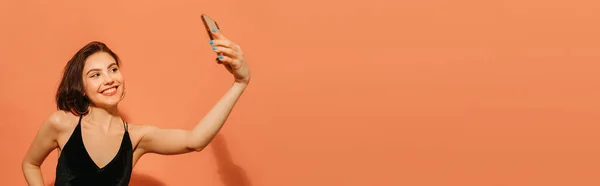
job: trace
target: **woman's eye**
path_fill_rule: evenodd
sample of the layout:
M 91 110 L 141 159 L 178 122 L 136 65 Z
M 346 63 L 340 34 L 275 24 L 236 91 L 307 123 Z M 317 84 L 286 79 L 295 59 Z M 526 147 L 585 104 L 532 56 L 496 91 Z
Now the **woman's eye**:
M 113 68 L 112 71 L 114 72 L 118 71 L 118 68 Z
M 94 74 L 90 77 L 94 77 L 99 76 L 99 74 Z

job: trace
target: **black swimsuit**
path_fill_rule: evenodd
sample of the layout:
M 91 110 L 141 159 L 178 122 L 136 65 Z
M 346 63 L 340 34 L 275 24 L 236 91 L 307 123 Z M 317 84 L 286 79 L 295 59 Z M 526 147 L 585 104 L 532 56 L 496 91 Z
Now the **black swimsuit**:
M 127 128 L 126 122 L 124 122 L 125 132 L 120 147 L 115 157 L 105 166 L 101 168 L 96 165 L 89 155 L 83 143 L 81 129 L 81 116 L 77 125 L 69 139 L 63 148 L 57 164 L 55 186 L 126 186 L 129 184 L 132 168 L 132 160 L 133 154 L 132 145 Z

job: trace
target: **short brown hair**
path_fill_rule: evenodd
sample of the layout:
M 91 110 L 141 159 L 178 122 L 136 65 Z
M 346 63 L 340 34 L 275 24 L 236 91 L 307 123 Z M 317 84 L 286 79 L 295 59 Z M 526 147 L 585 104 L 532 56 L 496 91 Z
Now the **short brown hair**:
M 88 108 L 91 103 L 88 98 L 84 95 L 83 78 L 83 69 L 85 65 L 85 60 L 93 54 L 100 52 L 105 52 L 113 57 L 118 65 L 121 63 L 117 55 L 108 48 L 104 43 L 97 41 L 92 41 L 83 47 L 69 60 L 64 69 L 62 78 L 56 94 L 56 103 L 59 110 L 67 111 L 72 113 L 77 116 L 85 115 L 89 112 Z

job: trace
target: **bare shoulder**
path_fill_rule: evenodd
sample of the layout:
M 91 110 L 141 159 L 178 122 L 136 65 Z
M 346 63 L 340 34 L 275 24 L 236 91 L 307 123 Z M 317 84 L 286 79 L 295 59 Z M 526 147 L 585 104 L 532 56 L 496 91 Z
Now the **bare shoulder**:
M 157 127 L 152 125 L 136 124 L 128 123 L 128 129 L 131 137 L 133 141 L 137 142 L 136 143 L 144 139 L 144 136 L 149 133 L 159 128 Z
M 68 131 L 70 130 L 76 125 L 78 121 L 78 117 L 74 115 L 71 113 L 60 110 L 59 110 L 50 114 L 46 120 L 44 121 L 44 125 L 45 125 L 50 129 L 55 130 L 59 132 Z
M 128 123 L 128 130 L 131 132 L 140 134 L 144 134 L 150 131 L 157 129 L 158 127 L 151 125 L 136 124 Z
M 128 123 L 128 129 L 134 148 L 142 154 L 144 153 L 143 148 L 138 148 L 138 146 L 147 134 L 156 129 L 158 129 L 158 127 L 151 125 L 145 125 Z

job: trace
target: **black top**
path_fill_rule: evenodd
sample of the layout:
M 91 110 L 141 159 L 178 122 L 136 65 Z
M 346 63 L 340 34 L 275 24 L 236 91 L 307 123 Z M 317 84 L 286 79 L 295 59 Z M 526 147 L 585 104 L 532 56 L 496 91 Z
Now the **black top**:
M 132 164 L 133 154 L 132 145 L 127 128 L 126 122 L 124 122 L 125 132 L 119 149 L 115 157 L 105 166 L 101 168 L 91 159 L 83 143 L 81 129 L 81 116 L 77 125 L 69 139 L 63 148 L 59 158 L 56 170 L 56 175 L 55 186 L 126 186 L 129 184 L 132 168 Z

